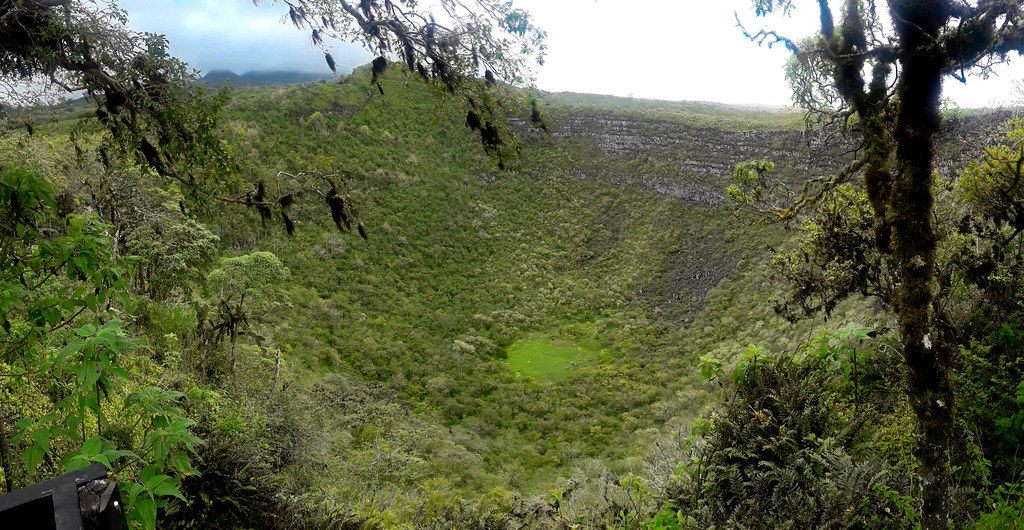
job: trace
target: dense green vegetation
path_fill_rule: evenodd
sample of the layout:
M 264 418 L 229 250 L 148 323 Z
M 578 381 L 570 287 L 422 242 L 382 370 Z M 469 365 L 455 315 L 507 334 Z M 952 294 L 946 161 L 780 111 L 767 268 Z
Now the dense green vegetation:
M 307 491 L 342 513 L 384 521 L 411 518 L 410 508 L 440 492 L 447 503 L 483 495 L 541 497 L 580 474 L 594 478 L 603 467 L 617 474 L 644 467 L 653 442 L 664 429 L 682 429 L 715 400 L 716 388 L 699 378 L 698 359 L 709 352 L 727 360 L 750 344 L 797 340 L 795 329 L 764 307 L 756 242 L 782 236 L 736 220 L 724 210 L 683 203 L 632 188 L 572 177 L 576 164 L 653 164 L 604 156 L 589 147 L 530 136 L 516 172 L 498 172 L 462 122 L 459 106 L 444 103 L 430 87 L 395 74 L 382 83 L 387 97 L 369 96 L 369 76 L 363 71 L 346 83 L 237 90 L 227 109 L 224 133 L 244 176 L 231 185 L 242 192 L 279 171 L 355 173 L 346 192 L 359 207 L 369 240 L 339 234 L 316 199 L 298 201 L 292 213 L 297 233 L 289 237 L 278 220 L 262 224 L 255 210 L 182 197 L 176 189 L 139 191 L 158 215 L 151 228 L 131 227 L 126 248 L 146 262 L 136 267 L 132 327 L 148 339 L 140 359 L 154 364 L 155 380 L 181 390 L 204 444 L 196 462 L 205 479 L 186 479 L 185 492 L 190 498 L 215 485 L 212 457 L 227 443 L 234 458 L 263 466 L 271 485 L 277 476 L 294 495 Z M 37 126 L 36 137 L 10 133 L 3 139 L 3 162 L 29 168 L 75 196 L 111 177 L 90 160 L 67 161 L 69 121 Z M 731 281 L 708 293 L 695 288 L 685 303 L 662 307 L 669 278 L 690 254 L 716 257 Z M 249 320 L 233 334 L 213 330 L 223 305 L 243 309 Z M 533 377 L 522 377 L 522 355 L 567 355 Z M 232 496 L 211 491 L 203 497 L 216 514 Z M 183 219 L 176 205 L 179 198 L 195 208 L 202 225 Z M 194 504 L 169 511 L 193 518 L 203 510 Z
M 138 167 L 122 164 L 109 171 L 87 156 L 77 157 L 68 135 L 76 126 L 65 119 L 0 138 L 0 160 L 12 178 L 45 183 L 73 209 L 91 205 L 90 191 L 104 185 L 111 197 L 97 208 L 96 243 L 130 257 L 116 306 L 116 335 L 143 340 L 117 343 L 118 365 L 127 371 L 91 409 L 87 440 L 111 440 L 78 452 L 75 437 L 53 430 L 46 448 L 33 443 L 32 429 L 11 438 L 12 451 L 34 455 L 30 473 L 13 458 L 13 488 L 59 471 L 61 458 L 123 457 L 120 447 L 145 455 L 149 438 L 132 433 L 141 409 L 155 430 L 166 426 L 150 417 L 191 417 L 168 447 L 184 456 L 167 459 L 174 491 L 143 475 L 137 495 L 150 495 L 168 527 L 427 527 L 562 526 L 663 527 L 747 524 L 913 526 L 911 422 L 886 315 L 857 297 L 830 307 L 831 319 L 781 317 L 788 287 L 810 277 L 841 291 L 845 276 L 816 276 L 811 263 L 768 254 L 766 245 L 798 254 L 861 225 L 828 225 L 828 213 L 851 207 L 841 201 L 807 226 L 802 244 L 780 228 L 754 225 L 727 209 L 660 196 L 628 183 L 579 178 L 579 167 L 672 176 L 672 167 L 655 159 L 604 154 L 588 141 L 523 131 L 523 151 L 514 171 L 498 171 L 463 122 L 463 110 L 426 85 L 393 71 L 382 83 L 386 96 L 375 93 L 365 70 L 342 83 L 236 90 L 226 108 L 222 133 L 240 172 L 221 184 L 239 194 L 251 193 L 262 179 L 271 197 L 300 190 L 287 212 L 296 232 L 289 236 L 278 212 L 267 219 L 243 203 L 185 194 L 178 186 L 141 187 Z M 1019 364 L 1019 327 L 1011 317 L 977 329 L 962 375 L 966 418 L 983 434 L 971 439 L 958 504 L 966 521 L 996 502 L 984 520 L 1006 521 L 1019 505 L 1013 449 L 1020 433 L 1016 375 L 991 386 L 991 374 Z M 337 174 L 366 229 L 367 239 L 338 231 L 316 189 L 319 174 Z M 34 418 L 60 395 L 54 382 L 12 377 L 3 391 L 22 408 L 12 414 Z M 714 262 L 724 280 L 706 287 L 694 277 L 696 263 Z M 973 168 L 963 193 L 987 198 L 984 165 Z M 556 97 L 543 100 L 554 128 L 575 111 Z M 64 347 L 69 338 L 50 332 L 35 348 L 43 357 Z M 144 472 L 131 464 L 114 469 L 127 478 Z M 105 334 L 82 327 L 87 344 Z
M 570 472 L 569 464 L 588 457 L 610 462 L 642 456 L 642 447 L 629 447 L 634 434 L 659 424 L 646 410 L 659 406 L 662 422 L 678 414 L 682 423 L 691 419 L 708 398 L 689 401 L 686 411 L 672 411 L 672 391 L 692 386 L 672 375 L 708 350 L 679 351 L 679 345 L 658 344 L 667 325 L 640 293 L 655 288 L 665 272 L 665 256 L 691 241 L 708 244 L 698 251 L 721 255 L 725 266 L 747 251 L 738 242 L 757 234 L 726 214 L 596 182 L 580 181 L 562 174 L 579 155 L 557 145 L 538 144 L 525 151 L 520 174 L 497 173 L 458 120 L 458 108 L 440 108 L 430 89 L 398 79 L 385 82 L 386 98 L 375 98 L 356 113 L 345 110 L 364 104 L 365 86 L 320 85 L 291 89 L 280 107 L 286 114 L 294 101 L 294 116 L 266 113 L 268 92 L 242 93 L 233 104 L 234 126 L 252 131 L 253 164 L 292 171 L 315 170 L 310 161 L 338 160 L 339 166 L 369 175 L 353 190 L 370 231 L 369 242 L 340 237 L 311 213 L 292 239 L 279 231 L 237 251 L 267 249 L 279 255 L 292 273 L 285 297 L 288 318 L 273 316 L 275 340 L 295 369 L 318 373 L 343 371 L 386 384 L 418 412 L 474 441 L 483 466 L 449 471 L 454 475 L 485 470 L 485 475 L 460 479 L 473 489 L 501 485 L 539 494 Z M 558 385 L 538 387 L 518 377 L 505 359 L 514 341 L 554 329 L 565 329 L 566 336 L 601 344 L 609 361 L 581 367 Z M 310 131 L 309 116 L 325 115 L 325 132 Z M 743 329 L 745 317 L 734 317 L 733 329 Z
M 511 1 L 443 2 L 444 23 L 415 1 L 286 1 L 288 20 L 322 50 L 328 69 L 337 70 L 324 36 L 358 41 L 379 57 L 339 82 L 210 92 L 169 51 L 165 37 L 133 31 L 114 1 L 0 0 L 0 340 L 0 479 L 5 492 L 53 475 L 99 463 L 120 482 L 132 528 L 366 527 L 408 528 L 1015 527 L 1021 522 L 1024 424 L 1024 121 L 1015 118 L 988 148 L 969 147 L 994 124 L 943 111 L 942 78 L 984 72 L 1024 47 L 1024 3 L 919 1 L 815 3 L 820 25 L 815 36 L 795 42 L 770 29 L 741 33 L 753 42 L 793 52 L 785 73 L 802 116 L 776 109 L 649 101 L 574 94 L 533 94 L 517 88 L 544 59 L 546 33 Z M 796 0 L 754 0 L 754 15 L 790 14 Z M 57 93 L 87 96 L 59 107 L 33 106 Z

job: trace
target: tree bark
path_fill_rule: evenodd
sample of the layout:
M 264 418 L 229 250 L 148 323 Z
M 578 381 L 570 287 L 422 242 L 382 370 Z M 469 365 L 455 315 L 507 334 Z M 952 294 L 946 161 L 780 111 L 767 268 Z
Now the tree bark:
M 932 322 L 937 238 L 932 223 L 934 202 L 933 179 L 934 141 L 941 125 L 940 102 L 944 59 L 936 41 L 949 16 L 948 0 L 893 0 L 891 4 L 895 26 L 900 38 L 901 51 L 898 57 L 902 70 L 897 88 L 897 120 L 894 136 L 897 160 L 887 214 L 892 230 L 891 253 L 900 274 L 900 285 L 896 295 L 896 305 L 904 357 L 909 371 L 908 396 L 918 422 L 918 442 L 916 454 L 920 466 L 923 528 L 946 528 L 950 525 L 948 497 L 951 474 L 949 446 L 953 415 L 953 400 L 950 374 L 952 346 L 932 333 Z

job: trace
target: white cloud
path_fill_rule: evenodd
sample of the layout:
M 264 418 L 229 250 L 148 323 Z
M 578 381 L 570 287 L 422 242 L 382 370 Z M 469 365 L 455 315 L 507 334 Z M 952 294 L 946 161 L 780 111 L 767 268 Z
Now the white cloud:
M 800 9 L 789 19 L 757 20 L 750 11 L 750 0 L 516 0 L 520 6 L 530 11 L 549 33 L 547 64 L 538 71 L 538 86 L 546 90 L 587 92 L 650 98 L 787 105 L 791 97 L 782 72 L 789 53 L 781 46 L 770 49 L 753 45 L 736 26 L 735 13 L 753 30 L 769 23 L 797 38 L 813 33 L 818 22 L 813 8 Z M 200 69 L 230 68 L 239 72 L 255 69 L 294 69 L 322 72 L 326 68 L 321 54 L 311 46 L 308 34 L 282 22 L 283 5 L 266 2 L 255 8 L 250 0 L 121 0 L 136 28 L 168 34 L 173 52 Z M 965 108 L 1017 101 L 1013 85 L 1024 76 L 1023 60 L 997 68 L 997 75 L 987 80 L 972 79 L 966 86 L 951 80 L 946 85 L 947 94 Z M 354 44 L 337 44 L 332 52 L 342 67 L 349 68 L 369 61 L 372 56 Z
M 250 0 L 123 0 L 118 4 L 127 11 L 133 28 L 167 35 L 171 45 L 171 52 L 200 70 L 230 69 L 240 73 L 252 70 L 296 70 L 318 72 L 328 72 L 322 53 L 312 45 L 309 33 L 283 22 L 284 7 L 268 2 L 256 7 Z M 369 61 L 373 57 L 356 45 L 348 43 L 335 43 L 331 51 L 342 71 Z
M 549 33 L 549 55 L 547 63 L 539 72 L 538 86 L 543 89 L 602 93 L 649 98 L 785 105 L 790 103 L 790 92 L 783 75 L 783 67 L 789 55 L 782 45 L 773 49 L 759 48 L 743 36 L 734 19 L 737 13 L 750 30 L 758 30 L 767 25 L 797 39 L 814 33 L 818 23 L 814 3 L 804 0 L 791 18 L 758 19 L 752 15 L 750 0 L 518 0 Z M 946 84 L 947 94 L 964 107 L 975 107 L 1016 101 L 1013 84 L 1024 77 L 1024 60 L 997 68 L 997 76 L 987 80 L 973 79 L 965 86 L 951 80 Z

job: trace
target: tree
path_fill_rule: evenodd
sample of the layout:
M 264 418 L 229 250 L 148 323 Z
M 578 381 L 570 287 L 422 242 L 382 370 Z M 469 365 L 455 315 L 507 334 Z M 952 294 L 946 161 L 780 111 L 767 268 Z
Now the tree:
M 545 32 L 534 25 L 529 13 L 516 7 L 514 2 L 502 0 L 446 0 L 436 4 L 442 19 L 438 21 L 430 8 L 412 0 L 282 0 L 295 27 L 310 29 L 314 44 L 322 45 L 325 36 L 360 42 L 380 56 L 374 64 L 375 80 L 382 71 L 383 63 L 378 61 L 396 57 L 411 71 L 416 72 L 426 79 L 436 79 L 451 91 L 464 87 L 465 80 L 482 76 L 488 85 L 501 81 L 517 85 L 531 80 L 529 65 L 531 57 L 543 63 Z M 328 65 L 333 71 L 336 66 L 330 54 L 324 54 Z
M 158 510 L 183 497 L 178 487 L 182 478 L 195 473 L 189 458 L 198 442 L 178 405 L 182 394 L 149 388 L 127 393 L 131 379 L 118 361 L 124 353 L 141 349 L 116 316 L 132 315 L 133 295 L 158 300 L 171 295 L 175 286 L 199 280 L 216 244 L 211 233 L 193 220 L 183 198 L 232 202 L 256 208 L 264 220 L 277 211 L 291 233 L 293 226 L 286 212 L 297 193 L 280 187 L 304 182 L 274 182 L 272 197 L 262 179 L 248 178 L 249 193 L 230 188 L 228 181 L 240 172 L 222 143 L 219 115 L 226 96 L 210 97 L 195 81 L 195 72 L 169 54 L 165 37 L 128 30 L 127 15 L 108 0 L 0 0 L 0 115 L 82 93 L 95 110 L 71 135 L 80 169 L 90 144 L 102 169 L 90 200 L 73 183 L 57 198 L 45 177 L 0 167 L 0 345 L 0 366 L 5 382 L 27 382 L 60 390 L 51 402 L 37 391 L 40 408 L 6 407 L 0 413 L 0 465 L 7 490 L 15 480 L 36 480 L 40 464 L 54 471 L 53 456 L 66 455 L 63 464 L 72 469 L 98 461 L 109 468 L 119 460 L 131 468 L 121 474 L 135 480 L 126 488 L 129 513 L 146 528 L 154 526 Z M 544 36 L 509 1 L 481 0 L 466 8 L 458 2 L 442 3 L 453 24 L 441 25 L 412 1 L 361 1 L 358 7 L 324 2 L 287 3 L 293 23 L 312 27 L 315 43 L 328 34 L 364 40 L 380 54 L 372 68 L 377 81 L 394 54 L 426 80 L 466 96 L 484 145 L 491 151 L 501 147 L 496 126 L 485 118 L 498 109 L 497 80 L 519 81 L 525 58 Z M 241 327 L 271 304 L 258 283 L 278 281 L 285 270 L 273 256 L 258 253 L 227 260 L 206 279 L 217 288 L 218 318 L 208 331 L 217 339 L 229 336 L 233 345 Z M 330 189 L 320 192 L 336 224 L 368 237 L 348 197 L 328 178 Z M 160 234 L 164 239 L 153 245 L 131 245 Z M 138 197 L 151 192 L 159 204 L 142 204 Z M 136 183 L 143 192 L 133 197 L 122 189 Z M 114 444 L 113 437 L 132 438 L 133 444 Z M 141 254 L 142 261 L 123 257 L 121 251 Z M 138 265 L 134 286 L 129 280 L 133 262 Z M 167 236 L 166 220 L 180 220 Z M 22 449 L 23 466 L 18 463 L 12 449 Z M 101 214 L 75 215 L 85 208 Z M 484 82 L 466 82 L 479 74 Z
M 891 305 L 897 315 L 904 359 L 909 373 L 907 393 L 918 421 L 919 441 L 916 455 L 921 471 L 924 527 L 945 528 L 949 523 L 947 495 L 951 478 L 949 438 L 955 422 L 951 372 L 956 344 L 948 318 L 934 304 L 937 289 L 934 170 L 935 139 L 941 128 L 941 98 L 943 77 L 951 76 L 965 82 L 968 76 L 983 72 L 1009 55 L 1024 50 L 1024 4 L 1015 0 L 890 0 L 884 7 L 871 0 L 843 0 L 838 24 L 830 1 L 817 1 L 821 29 L 817 36 L 799 42 L 768 29 L 747 35 L 757 43 L 782 44 L 794 53 L 789 73 L 796 101 L 821 123 L 838 123 L 857 131 L 860 141 L 853 164 L 834 176 L 806 181 L 797 198 L 785 204 L 762 202 L 765 212 L 778 219 L 787 219 L 818 202 L 857 175 L 861 176 L 873 214 L 873 244 L 894 275 Z M 740 172 L 746 182 L 738 194 L 751 202 L 765 196 L 752 191 L 767 182 L 765 167 Z M 795 8 L 793 0 L 754 0 L 758 17 Z
M 216 314 L 208 317 L 204 314 L 204 320 L 209 319 L 209 324 L 201 321 L 200 332 L 206 345 L 216 345 L 227 339 L 230 345 L 231 361 L 230 369 L 232 378 L 237 376 L 237 354 L 236 349 L 238 336 L 257 323 L 268 313 L 280 304 L 274 300 L 274 293 L 288 275 L 288 270 L 274 254 L 269 252 L 256 252 L 250 254 L 224 259 L 218 268 L 211 271 L 207 277 L 207 285 L 211 292 L 211 305 L 216 306 Z
M 212 96 L 194 81 L 197 73 L 168 53 L 168 42 L 164 36 L 129 30 L 127 14 L 119 9 L 115 0 L 0 0 L 0 97 L 15 109 L 80 93 L 95 105 L 95 119 L 109 132 L 97 154 L 108 167 L 113 154 L 121 154 L 179 185 L 195 199 L 240 203 L 264 213 L 287 209 L 274 197 L 241 199 L 224 192 L 220 184 L 239 169 L 219 141 L 219 111 L 227 99 L 224 93 Z M 380 56 L 373 61 L 373 80 L 383 94 L 380 79 L 392 59 L 400 59 L 409 70 L 465 98 L 468 106 L 467 125 L 479 133 L 485 150 L 503 167 L 515 150 L 501 126 L 502 100 L 493 89 L 499 81 L 522 83 L 530 80 L 529 60 L 543 61 L 545 33 L 534 25 L 529 14 L 506 0 L 443 1 L 436 20 L 430 8 L 411 0 L 283 0 L 293 25 L 310 31 L 313 43 L 325 49 L 324 40 L 331 37 L 361 42 Z M 541 127 L 544 122 L 535 104 L 531 119 Z M 325 51 L 327 65 L 335 71 L 335 60 Z M 0 106 L 0 117 L 12 109 Z M 469 82 L 482 76 L 483 83 Z
M 113 2 L 97 0 L 1 0 L 0 5 L 0 95 L 14 106 L 27 105 L 82 91 L 96 104 L 96 116 L 110 131 L 114 139 L 163 176 L 178 177 L 174 158 L 185 156 L 191 164 L 214 155 L 222 157 L 214 132 L 218 101 L 208 99 L 194 82 L 195 72 L 168 54 L 166 37 L 127 29 L 127 15 Z M 529 14 L 508 0 L 447 0 L 438 4 L 438 20 L 429 7 L 410 0 L 283 0 L 293 25 L 310 31 L 313 43 L 323 48 L 328 37 L 360 42 L 379 56 L 373 63 L 373 80 L 377 82 L 391 60 L 398 59 L 425 80 L 437 81 L 451 92 L 464 92 L 474 111 L 484 115 L 478 127 L 486 147 L 495 147 L 497 129 L 487 129 L 489 114 L 497 110 L 497 101 L 466 80 L 482 77 L 489 88 L 501 81 L 517 85 L 529 81 L 531 58 L 543 63 L 545 33 L 534 24 Z M 325 51 L 326 65 L 336 71 L 335 59 Z
M 520 85 L 532 81 L 531 62 L 544 63 L 546 33 L 535 25 L 529 13 L 509 0 L 446 0 L 425 6 L 414 0 L 282 0 L 288 8 L 288 18 L 298 28 L 309 29 L 313 43 L 323 47 L 325 37 L 359 42 L 379 56 L 372 62 L 372 79 L 380 93 L 385 94 L 379 80 L 388 67 L 389 60 L 397 60 L 425 81 L 437 83 L 450 93 L 463 95 L 467 103 L 467 126 L 479 133 L 485 150 L 498 160 L 498 166 L 504 170 L 509 154 L 508 135 L 503 133 L 499 114 L 503 111 L 501 101 L 491 90 L 500 82 Z M 536 102 L 531 101 L 531 120 L 537 127 L 546 128 Z M 333 57 L 325 51 L 326 62 L 332 71 L 337 70 Z M 431 6 L 438 8 L 436 18 Z M 483 83 L 472 82 L 483 77 Z
M 126 259 L 118 255 L 109 228 L 93 214 L 79 215 L 63 212 L 50 184 L 40 176 L 21 169 L 0 168 L 0 368 L 3 372 L 4 411 L 0 411 L 0 463 L 6 492 L 56 471 L 55 461 L 68 472 L 99 462 L 127 477 L 128 513 L 145 528 L 154 528 L 157 508 L 168 505 L 169 497 L 183 499 L 178 487 L 182 477 L 195 473 L 189 460 L 198 441 L 188 430 L 192 425 L 177 406 L 182 394 L 151 388 L 132 390 L 125 357 L 140 343 L 128 335 L 118 317 L 124 314 L 128 296 Z M 29 409 L 23 402 L 28 395 L 37 405 Z M 12 455 L 14 448 L 21 449 L 20 461 Z
M 98 151 L 105 165 L 110 163 L 111 150 L 125 154 L 164 177 L 170 177 L 184 183 L 193 183 L 195 176 L 186 171 L 201 165 L 216 176 L 215 167 L 225 169 L 227 161 L 216 134 L 217 118 L 222 99 L 208 97 L 202 88 L 192 83 L 195 73 L 180 61 L 169 55 L 167 41 L 163 36 L 127 29 L 127 16 L 114 2 L 58 0 L 1 0 L 0 5 L 0 95 L 15 108 L 57 100 L 81 93 L 95 105 L 95 118 L 109 133 L 104 146 Z

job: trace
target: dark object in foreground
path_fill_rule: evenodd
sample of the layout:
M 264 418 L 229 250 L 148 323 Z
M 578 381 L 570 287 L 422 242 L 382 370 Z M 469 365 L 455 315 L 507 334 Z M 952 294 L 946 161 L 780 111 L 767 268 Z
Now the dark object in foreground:
M 0 528 L 52 530 L 127 530 L 127 524 L 117 484 L 108 477 L 104 467 L 98 464 L 0 496 Z

